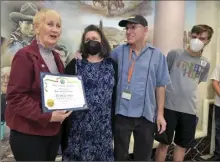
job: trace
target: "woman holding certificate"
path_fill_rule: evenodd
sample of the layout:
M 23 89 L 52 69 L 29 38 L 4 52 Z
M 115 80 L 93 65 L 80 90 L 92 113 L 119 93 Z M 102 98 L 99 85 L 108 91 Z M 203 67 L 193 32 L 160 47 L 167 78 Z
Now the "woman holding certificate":
M 61 32 L 61 17 L 56 11 L 49 9 L 43 9 L 37 13 L 34 18 L 20 14 L 16 17 L 22 16 L 24 20 L 31 21 L 33 18 L 33 23 L 36 36 L 36 39 L 31 42 L 31 44 L 19 50 L 15 55 L 12 64 L 9 82 L 8 85 L 6 97 L 7 105 L 5 114 L 6 124 L 11 128 L 10 137 L 10 145 L 16 161 L 54 161 L 56 157 L 61 139 L 60 130 L 61 124 L 64 119 L 71 114 L 64 111 L 56 111 L 44 113 L 42 110 L 40 72 L 47 72 L 55 74 L 64 73 L 64 68 L 58 54 L 53 49 L 59 39 Z
M 83 60 L 78 60 L 74 59 L 67 65 L 66 70 L 66 74 L 74 75 L 78 75 L 82 76 L 82 80 L 84 85 L 85 90 L 85 94 L 88 106 L 88 110 L 78 111 L 74 111 L 69 118 L 70 124 L 68 129 L 67 127 L 67 135 L 62 144 L 63 148 L 63 161 L 114 161 L 113 150 L 112 118 L 113 95 L 113 91 L 115 86 L 116 78 L 116 65 L 113 60 L 109 58 L 110 50 L 111 50 L 109 44 L 104 35 L 99 28 L 93 25 L 89 25 L 84 31 L 80 48 L 83 56 Z

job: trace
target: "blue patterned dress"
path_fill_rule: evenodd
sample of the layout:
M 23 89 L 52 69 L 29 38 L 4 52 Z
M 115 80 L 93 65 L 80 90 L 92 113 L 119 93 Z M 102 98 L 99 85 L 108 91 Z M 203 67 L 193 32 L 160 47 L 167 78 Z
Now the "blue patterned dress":
M 77 74 L 82 76 L 87 101 L 89 110 L 79 111 L 73 112 L 71 117 L 72 121 L 72 125 L 69 132 L 67 148 L 63 151 L 63 160 L 66 161 L 114 161 L 113 152 L 113 144 L 112 125 L 111 116 L 112 102 L 112 98 L 113 88 L 115 83 L 114 74 L 114 69 L 112 64 L 109 59 L 105 59 L 98 63 L 91 63 L 87 61 L 83 60 L 79 60 L 76 62 L 77 70 Z

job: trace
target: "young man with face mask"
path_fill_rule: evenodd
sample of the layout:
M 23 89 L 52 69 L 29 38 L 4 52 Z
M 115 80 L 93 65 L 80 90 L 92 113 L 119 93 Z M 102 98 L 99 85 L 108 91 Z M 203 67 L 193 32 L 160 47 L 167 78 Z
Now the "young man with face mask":
M 115 48 L 110 56 L 118 62 L 118 74 L 117 97 L 115 115 L 114 141 L 115 161 L 128 161 L 128 152 L 131 134 L 133 133 L 134 141 L 134 161 L 150 161 L 153 144 L 156 123 L 158 127 L 158 132 L 161 133 L 166 129 L 166 123 L 163 115 L 165 95 L 165 86 L 170 85 L 170 80 L 166 58 L 159 50 L 149 44 L 146 44 L 145 38 L 148 30 L 148 22 L 142 15 L 137 15 L 126 20 L 121 20 L 118 25 L 125 28 L 126 32 L 127 44 L 120 45 Z
M 168 147 L 172 142 L 175 130 L 174 142 L 176 145 L 174 150 L 173 161 L 183 161 L 184 159 L 186 149 L 192 147 L 194 140 L 195 132 L 198 119 L 196 115 L 197 111 L 196 105 L 197 97 L 196 93 L 197 87 L 200 82 L 207 82 L 208 73 L 210 68 L 210 63 L 206 58 L 202 56 L 203 49 L 210 41 L 213 34 L 213 29 L 206 25 L 195 25 L 191 30 L 191 39 L 189 45 L 187 49 L 180 49 L 172 50 L 168 53 L 167 57 L 167 61 L 172 84 L 168 85 L 166 91 L 165 107 L 164 114 L 167 125 L 165 133 L 167 137 L 167 140 L 161 140 L 160 136 L 156 136 L 156 140 L 160 142 L 160 143 L 156 151 L 156 161 L 165 161 L 166 156 Z

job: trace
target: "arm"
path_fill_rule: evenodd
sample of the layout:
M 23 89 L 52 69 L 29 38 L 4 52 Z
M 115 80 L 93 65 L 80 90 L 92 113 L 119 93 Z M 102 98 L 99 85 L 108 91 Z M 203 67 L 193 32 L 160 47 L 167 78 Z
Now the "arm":
M 218 96 L 220 96 L 220 90 L 219 81 L 215 80 L 212 80 L 212 85 L 214 89 Z
M 168 54 L 165 62 L 164 60 L 164 56 L 163 55 L 160 59 L 160 62 L 158 70 L 158 76 L 157 80 L 160 81 L 160 79 L 163 83 L 164 78 L 167 83 L 163 84 L 163 86 L 159 86 L 162 84 L 157 84 L 156 93 L 157 104 L 158 110 L 158 115 L 163 115 L 164 113 L 165 94 L 165 87 L 168 82 L 169 78 L 169 74 L 168 72 L 169 70 L 169 73 L 172 68 L 174 61 L 176 57 L 176 53 L 175 50 L 171 50 Z M 162 75 L 163 71 L 164 69 L 164 76 Z M 167 62 L 167 66 L 166 64 L 166 60 Z M 168 68 L 168 71 L 167 70 Z
M 65 74 L 71 75 L 75 75 L 76 73 L 76 59 L 72 59 L 67 65 L 65 69 Z
M 125 51 L 123 51 L 125 47 L 124 45 L 120 45 L 118 46 L 114 49 L 112 51 L 110 55 L 111 58 L 117 62 L 118 62 L 118 60 L 119 54 L 120 56 L 124 54 L 122 53 Z
M 168 53 L 167 58 L 167 62 L 169 73 L 171 70 L 176 57 L 177 53 L 175 50 L 172 50 Z
M 165 94 L 165 89 L 166 85 L 170 84 L 170 78 L 167 64 L 166 57 L 162 54 L 160 54 L 160 55 L 157 72 L 156 77 L 156 94 L 157 108 L 158 112 L 157 117 L 157 124 L 158 130 L 160 134 L 165 131 L 166 127 L 166 122 L 164 118 L 164 112 Z
M 220 79 L 220 65 L 216 66 L 216 67 L 213 72 L 211 76 L 212 84 L 213 87 L 218 96 L 220 96 L 220 87 L 219 83 Z
M 158 115 L 163 115 L 165 98 L 165 89 L 166 85 L 170 84 L 171 83 L 169 74 L 167 62 L 165 56 L 162 54 L 161 54 L 158 65 L 157 73 L 156 78 L 156 96 L 158 111 Z
M 30 96 L 32 92 L 32 84 L 34 81 L 34 73 L 32 61 L 28 56 L 29 55 L 22 55 L 22 51 L 20 50 L 15 56 L 13 60 L 11 69 L 10 78 L 8 85 L 7 92 L 7 103 L 9 108 L 17 114 L 27 119 L 35 121 L 39 123 L 43 126 L 46 126 L 50 121 L 52 114 L 53 113 L 42 113 L 41 105 L 41 101 L 37 101 L 35 100 L 31 97 Z
M 159 87 L 156 87 L 156 96 L 158 111 L 158 116 L 163 116 L 164 114 L 164 110 L 165 96 L 165 87 L 163 86 Z
M 111 52 L 110 57 L 116 61 L 117 60 L 117 56 L 116 49 L 115 49 Z

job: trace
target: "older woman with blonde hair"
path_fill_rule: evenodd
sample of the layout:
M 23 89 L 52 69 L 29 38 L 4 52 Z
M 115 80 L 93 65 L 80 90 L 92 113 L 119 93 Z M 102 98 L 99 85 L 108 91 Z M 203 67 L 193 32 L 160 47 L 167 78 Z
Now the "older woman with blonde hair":
M 40 72 L 49 72 L 55 74 L 61 74 L 64 72 L 64 68 L 59 56 L 53 49 L 56 44 L 57 43 L 61 33 L 61 17 L 56 11 L 49 9 L 43 9 L 35 15 L 33 22 L 36 36 L 36 38 L 31 44 L 19 50 L 15 55 L 12 62 L 11 72 L 6 95 L 7 105 L 5 114 L 6 124 L 11 128 L 10 137 L 10 145 L 16 161 L 54 161 L 56 157 L 61 139 L 60 131 L 61 123 L 66 117 L 70 115 L 70 112 L 66 113 L 65 111 L 56 111 L 44 113 L 42 110 L 41 102 L 41 95 Z

